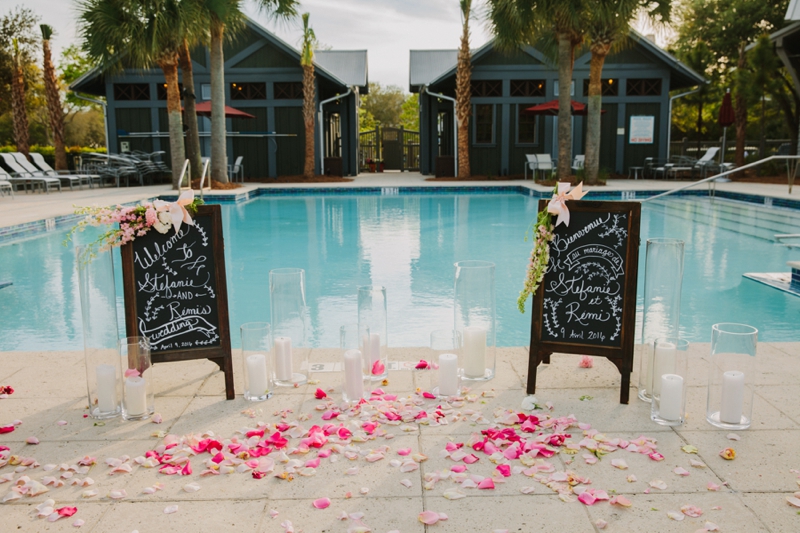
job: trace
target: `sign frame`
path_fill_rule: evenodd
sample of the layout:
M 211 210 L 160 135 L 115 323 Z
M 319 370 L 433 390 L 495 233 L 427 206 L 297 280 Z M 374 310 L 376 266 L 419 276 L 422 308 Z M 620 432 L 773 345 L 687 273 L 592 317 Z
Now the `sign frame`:
M 220 205 L 200 205 L 194 218 L 210 218 L 210 241 L 212 249 L 211 257 L 214 263 L 219 336 L 220 340 L 219 345 L 188 349 L 184 348 L 160 351 L 151 355 L 151 362 L 156 363 L 172 362 L 203 359 L 208 359 L 217 364 L 225 375 L 226 399 L 231 400 L 235 398 L 231 347 L 225 262 L 221 212 Z M 135 281 L 135 271 L 133 242 L 121 246 L 126 334 L 130 336 L 139 336 L 137 309 L 137 293 Z M 169 238 L 174 230 L 170 230 L 164 237 Z
M 633 369 L 636 310 L 636 298 L 640 236 L 641 203 L 637 202 L 605 201 L 566 201 L 569 212 L 624 213 L 628 215 L 628 239 L 625 254 L 625 278 L 623 291 L 621 328 L 619 347 L 593 345 L 591 341 L 575 342 L 542 341 L 542 336 L 545 288 L 543 280 L 533 297 L 527 385 L 527 394 L 534 394 L 536 386 L 537 368 L 540 363 L 550 364 L 551 353 L 567 353 L 605 357 L 617 367 L 621 375 L 620 403 L 629 404 L 630 376 Z M 542 199 L 539 203 L 539 212 L 547 208 L 548 200 Z
M 628 144 L 644 145 L 649 144 L 654 144 L 655 132 L 655 115 L 630 115 L 629 126 Z M 649 137 L 634 137 L 634 134 L 638 134 L 646 125 L 649 131 Z M 639 123 L 635 128 L 634 123 Z

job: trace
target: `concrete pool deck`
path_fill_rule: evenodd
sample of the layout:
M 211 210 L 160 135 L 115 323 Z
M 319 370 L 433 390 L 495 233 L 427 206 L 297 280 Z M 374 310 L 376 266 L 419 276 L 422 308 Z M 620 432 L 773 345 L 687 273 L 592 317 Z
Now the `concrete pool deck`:
M 800 467 L 800 367 L 797 363 L 800 343 L 762 343 L 757 347 L 761 374 L 757 383 L 753 426 L 729 441 L 730 431 L 718 430 L 704 421 L 708 344 L 691 345 L 686 424 L 679 428 L 662 427 L 649 420 L 650 405 L 638 400 L 633 389 L 629 406 L 618 404 L 620 376 L 610 362 L 596 356 L 593 369 L 578 368 L 578 356 L 553 354 L 552 364 L 538 369 L 537 403 L 552 402 L 553 410 L 533 411 L 540 418 L 571 415 L 611 439 L 635 440 L 642 435 L 656 440 L 664 461 L 654 461 L 644 454 L 618 449 L 590 465 L 585 460 L 586 449 L 570 456 L 563 447 L 551 458 L 537 463 L 592 480 L 587 487 L 626 497 L 633 503 L 629 509 L 600 501 L 591 507 L 577 501 L 565 502 L 545 484 L 522 473 L 521 460 L 501 460 L 515 468 L 510 477 L 495 477 L 495 489 L 462 488 L 464 499 L 445 499 L 458 485 L 451 479 L 440 480 L 428 491 L 424 487 L 437 472 L 448 471 L 456 462 L 442 456 L 447 442 L 465 443 L 471 434 L 492 427 L 509 427 L 496 423 L 510 410 L 520 412 L 527 371 L 527 348 L 499 348 L 496 379 L 472 387 L 465 401 L 444 409 L 449 424 L 436 425 L 380 420 L 385 435 L 353 445 L 360 451 L 349 460 L 337 453 L 322 459 L 314 477 L 295 476 L 292 482 L 274 477 L 287 469 L 275 451 L 275 471 L 258 480 L 248 472 L 200 477 L 207 454 L 192 457 L 193 475 L 168 476 L 130 461 L 132 472 L 112 475 L 104 460 L 127 455 L 134 459 L 164 442 L 155 432 L 176 436 L 212 434 L 222 441 L 263 423 L 269 435 L 278 424 L 298 421 L 305 428 L 325 424 L 314 390 L 319 387 L 339 401 L 342 375 L 334 373 L 312 374 L 320 383 L 280 390 L 268 402 L 225 401 L 222 374 L 208 360 L 155 365 L 156 408 L 164 423 L 107 421 L 101 426 L 86 418 L 85 373 L 82 352 L 0 353 L 0 384 L 15 387 L 14 394 L 0 401 L 0 426 L 21 419 L 16 431 L 0 436 L 0 445 L 10 447 L 10 454 L 34 458 L 42 465 L 72 465 L 87 455 L 98 458 L 88 474 L 96 482 L 89 487 L 65 485 L 41 495 L 1 504 L 3 531 L 72 531 L 75 519 L 86 521 L 79 531 L 284 532 L 287 519 L 296 532 L 344 532 L 360 524 L 352 518 L 340 520 L 341 513 L 364 513 L 361 521 L 375 533 L 448 532 L 594 532 L 598 519 L 608 522 L 605 532 L 694 532 L 713 522 L 723 532 L 795 532 L 800 530 L 798 511 L 785 500 L 798 490 Z M 384 391 L 403 397 L 431 389 L 434 370 L 391 372 Z M 76 506 L 78 514 L 52 523 L 36 516 L 35 507 L 50 497 L 57 507 Z M 12 483 L 0 483 L 0 500 L 22 475 L 38 481 L 61 470 L 44 472 L 42 466 L 15 473 L 16 466 L 4 466 L 0 474 L 13 476 Z M 396 453 L 404 448 L 427 456 L 416 471 L 403 473 L 392 460 L 405 458 Z M 425 349 L 392 348 L 390 360 L 413 361 L 430 357 Z M 468 466 L 469 473 L 490 477 L 496 468 L 486 453 L 476 452 L 481 460 Z M 703 516 L 676 521 L 666 514 L 689 504 L 701 508 Z M 338 350 L 312 349 L 311 363 L 338 361 Z M 427 527 L 417 520 L 423 510 L 447 514 L 449 519 Z M 574 426 L 564 431 L 575 445 L 582 440 L 584 431 Z M 441 401 L 417 399 L 419 407 L 432 414 Z M 240 356 L 235 349 L 236 389 L 242 393 Z M 735 461 L 722 460 L 718 452 L 727 446 L 736 449 Z M 368 463 L 365 453 L 382 448 L 386 458 Z M 326 509 L 314 509 L 312 501 L 326 496 L 333 503 Z M 302 463 L 318 456 L 314 448 L 308 454 L 288 455 Z M 128 493 L 122 500 L 111 500 L 109 492 L 122 489 Z M 164 489 L 148 495 L 141 492 L 159 481 Z M 187 483 L 197 483 L 202 490 L 190 493 L 182 489 Z M 613 468 L 612 459 L 625 459 L 628 469 Z M 667 488 L 651 488 L 650 481 L 663 480 Z M 681 450 L 687 444 L 697 447 L 696 455 Z M 86 489 L 97 490 L 96 497 L 81 497 Z M 287 450 L 299 446 L 299 438 L 291 438 Z M 38 437 L 39 445 L 25 444 L 28 437 Z M 178 506 L 175 514 L 164 514 L 168 506 Z M 689 461 L 701 461 L 706 467 L 693 467 Z M 534 487 L 531 494 L 522 493 L 523 487 Z M 689 475 L 673 472 L 681 466 Z
M 167 184 L 141 187 L 121 188 L 97 188 L 48 193 L 17 193 L 13 199 L 8 196 L 0 197 L 0 228 L 8 227 L 73 214 L 75 207 L 113 205 L 120 203 L 136 202 L 163 194 L 172 194 L 172 189 Z M 360 174 L 351 182 L 314 183 L 310 184 L 276 184 L 248 183 L 242 188 L 229 191 L 213 191 L 213 195 L 235 195 L 258 188 L 289 188 L 306 189 L 321 188 L 402 187 L 465 187 L 488 186 L 519 186 L 545 192 L 552 188 L 534 184 L 532 181 L 512 180 L 501 181 L 439 182 L 426 181 L 427 176 L 416 173 L 387 172 L 372 174 Z M 788 185 L 730 182 L 716 184 L 717 190 L 737 193 L 758 195 L 784 199 L 800 199 L 800 192 L 788 194 Z M 607 185 L 596 189 L 604 191 L 636 191 L 669 190 L 684 186 L 690 182 L 669 180 L 610 180 Z M 695 186 L 694 190 L 707 190 L 708 184 Z

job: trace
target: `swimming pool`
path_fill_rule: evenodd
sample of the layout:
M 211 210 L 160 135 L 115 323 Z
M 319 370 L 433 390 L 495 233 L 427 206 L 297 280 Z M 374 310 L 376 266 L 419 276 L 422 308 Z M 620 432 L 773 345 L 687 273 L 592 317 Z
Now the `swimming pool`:
M 515 193 L 476 194 L 447 192 L 389 195 L 339 194 L 305 194 L 295 191 L 292 195 L 259 197 L 243 203 L 222 205 L 233 346 L 238 346 L 238 326 L 246 321 L 269 320 L 268 270 L 292 266 L 306 269 L 307 295 L 312 321 L 310 335 L 313 346 L 337 346 L 339 326 L 356 320 L 356 286 L 367 284 L 386 285 L 389 305 L 389 342 L 391 346 L 427 346 L 430 331 L 452 325 L 453 262 L 468 259 L 490 260 L 497 264 L 498 346 L 516 346 L 529 344 L 530 315 L 521 315 L 515 307 L 531 245 L 522 239 L 536 211 L 538 198 Z M 743 272 L 787 272 L 786 262 L 800 255 L 771 242 L 775 233 L 800 233 L 800 211 L 705 197 L 679 196 L 643 204 L 639 297 L 641 306 L 644 242 L 650 237 L 672 237 L 686 240 L 681 326 L 683 336 L 693 342 L 709 342 L 711 325 L 718 322 L 745 322 L 759 328 L 761 341 L 799 341 L 800 299 L 741 277 Z M 0 290 L 0 350 L 82 350 L 79 302 L 73 250 L 61 246 L 65 231 L 55 231 L 0 246 L 0 281 L 11 280 L 14 285 Z M 116 278 L 121 299 L 121 278 Z

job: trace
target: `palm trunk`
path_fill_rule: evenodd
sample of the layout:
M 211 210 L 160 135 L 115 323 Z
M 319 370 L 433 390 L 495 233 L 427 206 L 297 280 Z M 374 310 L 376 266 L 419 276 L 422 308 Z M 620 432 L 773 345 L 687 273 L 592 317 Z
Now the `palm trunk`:
M 573 61 L 573 45 L 569 33 L 559 32 L 557 36 L 558 42 L 559 105 L 557 138 L 558 144 L 557 176 L 559 181 L 569 181 L 571 170 L 570 160 L 572 139 L 571 122 L 571 98 L 570 91 L 572 79 Z
M 180 186 L 181 171 L 184 163 L 184 134 L 181 114 L 180 93 L 178 81 L 178 75 L 177 54 L 161 60 L 159 64 L 164 74 L 167 87 L 167 106 L 172 175 L 172 188 L 177 190 Z
M 224 111 L 225 101 L 223 42 L 224 25 L 216 16 L 212 16 L 210 53 L 211 69 L 211 177 L 219 182 L 228 183 L 227 166 L 227 153 L 226 120 Z
M 745 98 L 742 88 L 737 86 L 734 98 L 734 111 L 736 131 L 735 163 L 738 168 L 745 164 L 745 158 L 744 154 L 746 138 L 747 110 Z M 743 42 L 739 50 L 738 69 L 742 70 L 745 66 L 745 45 Z
M 605 59 L 610 49 L 610 43 L 594 43 L 591 50 L 590 73 L 588 93 L 587 128 L 585 154 L 585 172 L 587 184 L 596 185 L 599 174 L 601 134 L 601 120 L 602 92 L 601 77 Z
M 762 159 L 766 157 L 766 144 L 765 121 L 765 96 L 762 92 L 761 103 L 760 132 L 759 155 L 759 159 Z M 759 165 L 758 170 L 758 175 L 762 175 L 764 167 Z
M 64 140 L 64 121 L 63 110 L 60 98 L 60 94 L 53 66 L 49 40 L 43 40 L 43 49 L 44 59 L 43 63 L 45 88 L 49 120 L 52 132 L 53 142 L 55 149 L 55 170 L 67 170 L 68 166 L 66 156 Z
M 702 149 L 702 134 L 703 120 L 702 116 L 703 106 L 703 102 L 701 99 L 698 104 L 698 111 L 696 123 L 697 143 L 697 153 L 700 154 Z
M 183 86 L 186 96 L 184 99 L 184 121 L 187 126 L 185 144 L 186 158 L 190 160 L 192 178 L 196 179 L 200 178 L 201 172 L 201 154 L 198 124 L 196 112 L 196 97 L 193 76 L 193 69 L 188 43 L 184 38 L 183 44 L 180 50 L 180 65 L 182 73 L 183 82 Z
M 303 176 L 307 179 L 313 179 L 315 174 L 315 130 L 314 126 L 315 106 L 315 88 L 314 65 L 303 65 L 303 117 L 305 129 L 305 152 Z
M 464 179 L 471 177 L 471 170 L 469 152 L 470 145 L 469 140 L 469 125 L 471 113 L 471 57 L 469 45 L 469 27 L 470 3 L 466 3 L 465 9 L 463 27 L 458 56 L 456 78 L 456 98 L 455 111 L 458 125 L 457 132 L 458 159 L 457 164 L 457 177 Z
M 23 153 L 27 158 L 29 151 L 29 127 L 27 114 L 27 110 L 25 104 L 25 84 L 23 72 L 18 57 L 15 60 L 14 69 L 12 75 L 12 88 L 11 86 L 14 138 L 17 151 Z

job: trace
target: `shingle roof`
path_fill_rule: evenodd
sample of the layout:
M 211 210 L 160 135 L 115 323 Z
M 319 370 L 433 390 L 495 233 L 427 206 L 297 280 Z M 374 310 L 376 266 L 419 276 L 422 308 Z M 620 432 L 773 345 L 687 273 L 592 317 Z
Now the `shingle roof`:
M 785 16 L 785 20 L 797 21 L 800 20 L 800 0 L 791 0 L 787 9 L 786 15 Z
M 410 50 L 410 74 L 409 83 L 412 91 L 417 87 L 428 84 L 443 73 L 456 65 L 458 50 Z
M 348 86 L 366 87 L 368 83 L 368 73 L 367 50 L 348 50 L 344 51 L 336 50 L 314 50 L 314 63 L 331 73 L 344 82 Z

